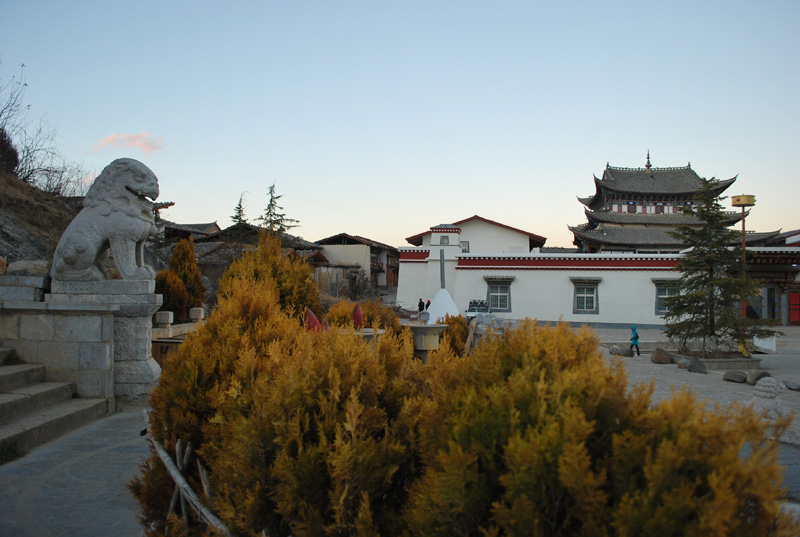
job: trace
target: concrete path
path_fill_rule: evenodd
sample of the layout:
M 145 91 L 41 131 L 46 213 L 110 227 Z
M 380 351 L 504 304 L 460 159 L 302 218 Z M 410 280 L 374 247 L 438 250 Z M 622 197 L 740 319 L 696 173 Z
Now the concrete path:
M 137 537 L 144 534 L 137 519 L 138 505 L 126 487 L 134 474 L 138 473 L 138 465 L 149 453 L 147 440 L 139 434 L 143 428 L 142 407 L 129 407 L 68 434 L 48 444 L 34 449 L 22 458 L 0 466 L 0 536 L 5 537 Z
M 724 371 L 710 371 L 706 374 L 691 373 L 672 364 L 662 365 L 655 364 L 650 360 L 651 354 L 644 354 L 631 358 L 622 358 L 628 374 L 629 386 L 654 381 L 653 403 L 667 398 L 676 390 L 686 387 L 696 393 L 698 398 L 710 405 L 726 406 L 735 401 L 746 404 L 754 397 L 754 387 L 748 384 L 739 384 L 723 380 Z M 795 414 L 795 419 L 782 438 L 781 463 L 785 468 L 784 483 L 788 500 L 793 503 L 792 507 L 800 512 L 800 446 L 800 392 L 786 390 L 779 394 L 784 411 Z M 800 382 L 800 355 L 774 355 L 760 354 L 761 361 L 759 369 L 767 370 L 775 379 Z M 627 342 L 630 330 L 594 329 L 601 342 Z M 640 330 L 641 343 L 655 343 L 667 341 L 663 333 L 656 330 Z
M 93 537 L 97 536 L 138 537 L 144 534 L 137 520 L 138 506 L 126 487 L 142 461 L 149 453 L 147 440 L 138 434 L 143 427 L 142 407 L 128 407 L 112 415 L 33 450 L 21 459 L 0 466 L 0 537 Z M 691 373 L 674 365 L 658 365 L 651 363 L 649 354 L 624 360 L 631 384 L 655 380 L 653 399 L 658 401 L 669 396 L 673 390 L 686 385 L 710 404 L 718 403 L 724 405 L 736 400 L 746 403 L 753 397 L 753 387 L 724 381 L 721 372 L 710 372 L 706 375 Z M 797 419 L 785 436 L 780 462 L 786 467 L 784 484 L 787 489 L 787 498 L 796 508 L 800 502 L 800 418 Z M 780 356 L 762 355 L 762 368 L 768 369 L 778 379 L 800 381 L 800 356 Z M 788 391 L 781 394 L 782 403 L 800 417 L 800 393 Z M 597 331 L 602 341 L 626 341 L 627 331 Z M 640 331 L 644 342 L 648 340 Z

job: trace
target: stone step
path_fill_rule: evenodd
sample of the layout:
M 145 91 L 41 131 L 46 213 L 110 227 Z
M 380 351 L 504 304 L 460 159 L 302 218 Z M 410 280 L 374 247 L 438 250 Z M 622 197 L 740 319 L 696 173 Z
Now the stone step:
M 0 366 L 0 393 L 11 391 L 24 386 L 43 381 L 45 374 L 45 367 L 41 365 L 31 364 L 21 364 L 17 365 Z
M 10 457 L 16 454 L 23 454 L 31 449 L 54 439 L 68 432 L 101 418 L 106 415 L 107 403 L 106 399 L 70 399 L 52 406 L 27 413 L 8 422 L 0 425 L 0 453 Z
M 10 348 L 4 347 L 0 347 L 0 364 L 4 364 L 7 359 L 14 355 L 14 350 Z
M 42 302 L 44 294 L 43 290 L 31 287 L 18 287 L 0 286 L 0 301 L 27 301 Z
M 36 382 L 4 393 L 0 393 L 0 423 L 5 423 L 26 413 L 35 411 L 50 405 L 72 399 L 76 393 L 76 386 L 74 382 Z

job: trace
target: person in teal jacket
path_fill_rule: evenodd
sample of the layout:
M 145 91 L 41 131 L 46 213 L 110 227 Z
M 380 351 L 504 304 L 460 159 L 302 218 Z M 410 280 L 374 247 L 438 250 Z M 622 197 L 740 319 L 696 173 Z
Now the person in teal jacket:
M 630 337 L 631 345 L 631 351 L 635 346 L 636 350 L 637 356 L 640 356 L 639 341 L 639 337 L 636 326 L 632 324 L 631 329 L 631 339 Z

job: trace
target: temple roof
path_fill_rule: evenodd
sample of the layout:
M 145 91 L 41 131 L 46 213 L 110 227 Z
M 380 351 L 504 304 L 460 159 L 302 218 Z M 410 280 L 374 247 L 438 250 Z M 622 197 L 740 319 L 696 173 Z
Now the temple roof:
M 611 226 L 585 230 L 580 225 L 568 228 L 575 234 L 575 244 L 582 240 L 592 243 L 610 246 L 629 247 L 634 249 L 645 247 L 660 247 L 677 248 L 683 245 L 682 241 L 669 235 L 670 228 L 654 227 L 627 227 Z M 747 244 L 754 245 L 759 245 L 776 236 L 780 231 L 758 233 L 746 233 Z
M 647 246 L 652 247 L 667 247 L 678 248 L 684 243 L 668 234 L 669 230 L 664 228 L 620 227 L 609 227 L 584 230 L 580 226 L 570 227 L 575 236 L 575 243 L 581 240 L 604 245 L 639 247 Z
M 690 199 L 702 187 L 702 180 L 690 166 L 659 168 L 649 166 L 649 159 L 648 166 L 641 168 L 628 168 L 607 166 L 601 179 L 594 177 L 596 192 L 593 196 L 578 198 L 581 203 L 595 209 L 605 192 L 629 194 L 633 197 L 642 196 L 686 197 Z M 716 191 L 718 195 L 735 182 L 736 176 L 730 179 L 717 181 Z
M 683 213 L 672 214 L 629 213 L 625 212 L 593 211 L 586 209 L 585 214 L 589 222 L 618 224 L 663 226 L 690 225 L 701 225 L 702 221 L 694 216 L 682 214 Z M 727 217 L 726 221 L 729 226 L 741 221 L 741 213 L 732 211 L 722 213 Z

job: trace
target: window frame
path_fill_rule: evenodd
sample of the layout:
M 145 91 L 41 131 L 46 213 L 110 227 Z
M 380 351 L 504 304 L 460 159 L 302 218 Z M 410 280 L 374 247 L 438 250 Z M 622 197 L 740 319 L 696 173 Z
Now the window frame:
M 599 285 L 602 280 L 601 278 L 579 278 L 571 277 L 570 279 L 573 285 L 573 297 L 572 301 L 573 309 L 573 314 L 580 315 L 597 315 L 600 313 L 599 302 Z M 586 308 L 585 300 L 590 297 L 585 291 L 589 289 L 592 289 L 591 297 L 593 301 L 593 309 Z M 584 300 L 583 308 L 578 307 L 580 297 Z
M 491 312 L 508 313 L 512 312 L 512 299 L 511 286 L 515 276 L 484 276 L 487 285 L 486 296 L 486 300 Z M 506 302 L 505 307 L 500 307 L 499 303 L 493 306 L 492 297 L 500 297 L 504 296 Z M 492 292 L 493 287 L 498 288 L 496 292 Z
M 656 315 L 662 317 L 670 311 L 666 306 L 660 307 L 665 298 L 675 296 L 679 294 L 680 279 L 652 279 L 655 289 L 655 297 L 654 310 Z M 668 292 L 662 295 L 659 291 L 661 288 Z

